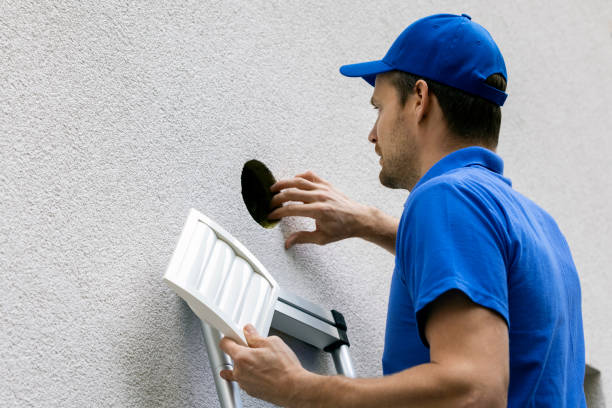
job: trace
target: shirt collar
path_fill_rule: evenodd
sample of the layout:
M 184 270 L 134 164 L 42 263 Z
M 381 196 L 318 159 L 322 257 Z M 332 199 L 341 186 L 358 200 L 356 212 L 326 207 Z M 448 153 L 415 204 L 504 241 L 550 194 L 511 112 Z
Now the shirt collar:
M 504 163 L 500 156 L 488 149 L 478 146 L 471 146 L 454 151 L 442 158 L 427 171 L 421 178 L 412 190 L 413 191 L 427 181 L 435 177 L 443 174 L 451 170 L 472 165 L 480 165 L 502 176 Z

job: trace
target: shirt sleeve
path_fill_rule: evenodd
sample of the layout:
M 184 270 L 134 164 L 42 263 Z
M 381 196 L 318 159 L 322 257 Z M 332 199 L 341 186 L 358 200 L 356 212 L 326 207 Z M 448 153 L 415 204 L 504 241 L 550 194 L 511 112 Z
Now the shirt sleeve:
M 415 316 L 421 341 L 425 346 L 429 347 L 425 334 L 425 323 L 422 310 L 445 292 L 455 289 L 461 291 L 477 304 L 493 310 L 503 317 L 509 327 L 506 261 L 506 248 L 504 231 L 494 209 L 483 194 L 466 186 L 441 182 L 435 182 L 428 185 L 421 186 L 409 209 L 410 213 L 405 244 L 408 258 L 406 282 L 414 303 Z

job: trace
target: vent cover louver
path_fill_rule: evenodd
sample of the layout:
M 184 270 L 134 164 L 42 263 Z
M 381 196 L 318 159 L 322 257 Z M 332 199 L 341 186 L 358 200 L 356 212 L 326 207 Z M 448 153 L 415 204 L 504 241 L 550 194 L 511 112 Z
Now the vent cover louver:
M 261 335 L 266 336 L 269 331 L 279 290 L 278 285 L 262 264 L 237 240 L 226 231 L 207 217 L 194 209 L 191 209 L 163 279 L 179 296 L 183 298 L 198 317 L 217 329 L 224 335 L 246 346 L 242 327 L 248 323 L 253 324 Z

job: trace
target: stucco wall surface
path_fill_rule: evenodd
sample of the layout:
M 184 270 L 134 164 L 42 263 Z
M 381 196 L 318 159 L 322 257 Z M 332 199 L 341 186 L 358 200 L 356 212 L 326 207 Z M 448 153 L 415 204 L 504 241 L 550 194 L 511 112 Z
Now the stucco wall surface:
M 601 390 L 612 396 L 612 327 L 609 323 L 612 254 L 610 161 L 612 119 L 608 100 L 612 92 L 612 6 L 608 0 L 543 2 L 437 1 L 245 1 L 133 2 L 77 2 L 3 1 L 0 17 L 0 255 L 2 294 L 0 298 L 0 406 L 43 406 L 203 406 L 218 406 L 198 319 L 161 280 L 190 207 L 194 207 L 219 223 L 250 249 L 285 288 L 323 306 L 340 310 L 347 320 L 356 372 L 363 377 L 381 375 L 381 356 L 393 255 L 358 238 L 323 246 L 304 245 L 285 251 L 282 243 L 294 230 L 315 228 L 311 219 L 288 218 L 272 231 L 261 228 L 250 218 L 240 194 L 240 172 L 245 161 L 254 158 L 265 162 L 279 179 L 311 169 L 354 199 L 399 217 L 409 192 L 384 188 L 378 181 L 379 163 L 367 135 L 376 117 L 368 102 L 373 89 L 360 79 L 343 78 L 338 72 L 339 65 L 381 58 L 397 35 L 412 21 L 435 12 L 467 13 L 489 30 L 505 55 L 509 78 L 499 149 L 515 187 L 555 216 L 572 249 L 582 282 L 587 362 L 600 371 L 590 406 L 604 406 Z M 287 338 L 308 369 L 329 373 L 333 367 L 330 357 Z M 270 405 L 245 396 L 246 407 L 262 407 Z

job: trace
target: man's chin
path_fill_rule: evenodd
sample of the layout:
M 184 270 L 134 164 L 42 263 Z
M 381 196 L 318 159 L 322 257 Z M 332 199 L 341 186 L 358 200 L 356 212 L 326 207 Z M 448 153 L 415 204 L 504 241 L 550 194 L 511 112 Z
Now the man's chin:
M 384 186 L 388 188 L 394 189 L 398 189 L 402 188 L 401 185 L 398 180 L 388 175 L 384 172 L 384 169 L 381 169 L 379 176 L 380 183 Z

